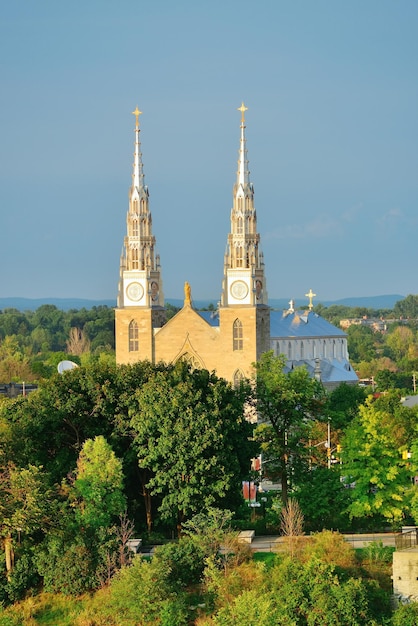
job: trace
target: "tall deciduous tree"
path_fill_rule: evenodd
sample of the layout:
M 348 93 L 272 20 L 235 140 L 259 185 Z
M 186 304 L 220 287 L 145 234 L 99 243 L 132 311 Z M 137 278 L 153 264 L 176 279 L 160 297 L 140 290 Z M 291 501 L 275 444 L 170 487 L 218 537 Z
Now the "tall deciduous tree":
M 282 498 L 285 503 L 288 497 L 288 485 L 289 475 L 300 460 L 305 455 L 310 428 L 313 421 L 323 416 L 325 401 L 325 392 L 323 386 L 314 379 L 310 378 L 308 371 L 304 368 L 296 368 L 289 373 L 284 373 L 285 359 L 283 355 L 276 357 L 271 351 L 263 354 L 260 360 L 255 364 L 257 409 L 261 419 L 266 423 L 260 425 L 263 431 L 264 445 L 267 452 L 277 456 L 279 461 L 278 468 L 282 489 Z M 271 425 L 271 430 L 268 434 L 268 425 Z
M 81 524 L 92 528 L 109 527 L 113 517 L 121 516 L 126 506 L 126 501 L 123 491 L 123 476 L 122 463 L 116 456 L 103 436 L 98 436 L 93 440 L 89 439 L 84 443 L 77 462 L 76 477 L 73 487 L 74 494 L 77 499 L 79 517 Z
M 26 468 L 16 468 L 10 465 L 2 469 L 0 476 L 0 531 L 5 553 L 5 558 L 7 574 L 10 575 L 14 564 L 14 558 L 13 537 L 21 533 L 30 533 L 44 528 L 47 523 L 49 516 L 48 512 L 51 492 L 45 476 L 40 468 L 33 466 Z
M 359 409 L 359 416 L 350 425 L 342 442 L 342 453 L 343 471 L 345 482 L 350 485 L 351 501 L 349 511 L 352 518 L 366 518 L 378 514 L 393 524 L 399 524 L 409 508 L 408 493 L 410 485 L 411 472 L 408 462 L 402 458 L 402 451 L 407 449 L 410 436 L 410 428 L 407 417 L 410 413 L 403 407 L 395 408 L 390 401 L 375 402 L 370 398 Z
M 161 500 L 159 510 L 164 519 L 176 521 L 179 529 L 183 521 L 195 513 L 226 502 L 231 496 L 236 501 L 240 493 L 241 479 L 248 474 L 250 459 L 255 452 L 254 443 L 250 441 L 252 426 L 244 419 L 244 406 L 247 394 L 245 388 L 235 389 L 228 383 L 205 370 L 191 370 L 186 363 L 180 362 L 164 371 L 157 372 L 136 393 L 137 409 L 132 415 L 131 424 L 135 431 L 135 440 L 140 468 L 150 471 L 150 478 L 147 485 L 152 495 L 158 495 Z

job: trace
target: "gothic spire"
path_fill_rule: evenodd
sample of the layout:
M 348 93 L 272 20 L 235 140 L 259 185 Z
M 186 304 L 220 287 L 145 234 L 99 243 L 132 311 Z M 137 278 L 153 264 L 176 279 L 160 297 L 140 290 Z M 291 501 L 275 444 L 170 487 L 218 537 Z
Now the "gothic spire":
M 137 107 L 133 113 L 135 117 L 135 139 L 132 184 L 129 191 L 129 205 L 127 215 L 127 229 L 124 241 L 124 250 L 121 257 L 118 306 L 160 307 L 164 305 L 162 286 L 160 261 L 159 256 L 156 252 L 156 240 L 152 231 L 152 218 L 149 206 L 149 198 L 148 189 L 144 184 L 144 178 L 140 140 L 139 116 L 143 113 Z
M 248 109 L 242 101 L 241 107 L 237 108 L 241 113 L 241 124 L 240 128 L 241 130 L 240 143 L 238 164 L 237 179 L 237 187 L 241 186 L 244 188 L 245 185 L 249 183 L 249 175 L 247 153 L 246 147 L 245 130 L 245 113 Z
M 250 179 L 247 154 L 245 131 L 245 113 L 248 109 L 243 102 L 238 109 L 241 113 L 240 136 L 237 176 L 233 189 L 233 204 L 231 212 L 231 225 L 224 262 L 224 270 L 223 293 L 221 300 L 223 306 L 230 304 L 256 305 L 260 304 L 267 305 L 267 295 L 264 272 L 264 259 L 259 245 L 260 237 L 257 231 L 257 218 L 254 203 L 254 189 Z
M 134 158 L 132 180 L 132 187 L 135 188 L 139 192 L 140 188 L 144 188 L 144 179 L 142 159 L 142 155 L 140 147 L 140 135 L 139 116 L 143 113 L 136 107 L 135 111 L 132 112 L 136 119 L 135 128 L 135 145 Z

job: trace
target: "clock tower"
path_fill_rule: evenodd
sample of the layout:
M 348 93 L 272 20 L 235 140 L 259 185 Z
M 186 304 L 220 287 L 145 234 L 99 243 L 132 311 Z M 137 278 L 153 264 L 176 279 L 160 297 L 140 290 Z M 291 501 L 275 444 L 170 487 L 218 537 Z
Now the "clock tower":
M 270 316 L 263 255 L 260 248 L 260 236 L 257 230 L 257 221 L 254 203 L 254 187 L 250 181 L 245 134 L 245 113 L 248 109 L 243 103 L 238 109 L 241 113 L 240 140 L 237 176 L 233 191 L 233 206 L 231 212 L 231 228 L 228 238 L 224 262 L 224 273 L 220 308 L 219 312 L 222 334 L 232 346 L 234 360 L 242 361 L 242 373 L 248 376 L 249 366 L 259 358 L 261 354 L 269 349 L 270 327 Z
M 153 343 L 153 328 L 163 326 L 165 319 L 164 298 L 162 288 L 160 261 L 155 249 L 156 240 L 152 233 L 152 219 L 149 207 L 149 193 L 144 178 L 140 140 L 139 118 L 141 111 L 136 107 L 135 112 L 135 141 L 132 183 L 129 192 L 129 203 L 127 215 L 127 229 L 120 261 L 120 271 L 117 306 L 115 313 L 116 337 L 116 359 L 118 363 L 128 363 L 146 359 L 153 361 L 154 348 Z

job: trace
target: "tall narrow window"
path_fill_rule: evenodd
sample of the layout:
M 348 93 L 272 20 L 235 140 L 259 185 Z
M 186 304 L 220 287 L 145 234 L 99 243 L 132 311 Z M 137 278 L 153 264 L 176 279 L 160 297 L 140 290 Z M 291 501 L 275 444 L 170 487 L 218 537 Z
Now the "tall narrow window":
M 239 217 L 237 220 L 237 234 L 243 234 L 243 221 L 242 217 Z
M 139 233 L 138 220 L 136 219 L 135 218 L 132 222 L 132 233 L 133 237 L 138 237 Z
M 243 350 L 243 329 L 242 322 L 238 319 L 236 319 L 233 324 L 233 350 L 235 351 L 239 350 Z
M 138 269 L 139 265 L 138 258 L 138 248 L 133 248 L 132 251 L 132 269 Z
M 288 342 L 288 359 L 291 360 L 292 358 L 292 346 L 291 342 Z
M 327 356 L 327 347 L 326 340 L 324 340 L 323 343 L 323 357 L 326 358 Z
M 242 267 L 243 265 L 243 247 L 241 246 L 237 246 L 236 253 L 236 263 L 237 267 Z
M 233 377 L 233 385 L 235 388 L 239 388 L 241 383 L 244 379 L 245 378 L 243 373 L 241 369 L 240 371 L 239 369 L 235 371 Z
M 132 320 L 129 325 L 129 351 L 132 352 L 136 352 L 140 349 L 139 348 L 138 325 L 136 321 Z
M 300 348 L 300 355 L 301 359 L 302 359 L 306 358 L 304 356 L 304 345 L 303 341 L 301 341 Z

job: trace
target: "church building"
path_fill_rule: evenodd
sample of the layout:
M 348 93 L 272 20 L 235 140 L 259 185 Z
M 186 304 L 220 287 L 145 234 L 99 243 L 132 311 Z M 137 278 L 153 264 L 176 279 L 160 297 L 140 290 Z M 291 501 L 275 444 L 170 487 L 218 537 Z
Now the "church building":
M 230 230 L 227 239 L 221 295 L 218 312 L 196 311 L 193 306 L 191 285 L 186 281 L 184 291 L 184 305 L 176 315 L 167 321 L 164 302 L 162 272 L 159 256 L 156 252 L 156 240 L 153 234 L 148 189 L 145 185 L 140 140 L 139 109 L 135 109 L 135 144 L 132 183 L 129 192 L 129 205 L 127 215 L 127 230 L 120 262 L 120 274 L 117 307 L 115 311 L 116 345 L 116 359 L 119 364 L 147 360 L 154 362 L 174 362 L 180 359 L 188 360 L 193 366 L 207 369 L 235 384 L 242 378 L 253 376 L 253 363 L 259 359 L 262 353 L 271 349 L 286 354 L 289 367 L 302 364 L 309 354 L 314 365 L 312 373 L 326 382 L 319 374 L 324 367 L 323 359 L 329 359 L 324 348 L 330 337 L 317 337 L 317 316 L 310 310 L 297 315 L 297 319 L 305 322 L 288 324 L 295 316 L 295 310 L 289 310 L 286 314 L 271 310 L 268 304 L 264 258 L 261 251 L 254 200 L 254 188 L 250 181 L 245 134 L 245 113 L 247 109 L 243 103 L 239 109 L 241 117 L 237 173 L 233 191 L 233 201 Z M 326 328 L 336 346 L 331 360 L 340 365 L 340 378 L 354 383 L 358 379 L 349 368 L 345 334 L 322 319 L 322 333 Z M 303 339 L 297 342 L 298 328 L 303 329 Z

